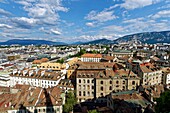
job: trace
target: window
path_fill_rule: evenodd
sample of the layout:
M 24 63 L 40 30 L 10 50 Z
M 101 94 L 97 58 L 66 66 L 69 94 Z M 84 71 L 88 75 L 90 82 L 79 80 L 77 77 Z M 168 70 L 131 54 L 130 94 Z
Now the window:
M 94 80 L 92 80 L 92 83 L 94 83 Z
M 81 83 L 81 80 L 79 80 L 79 83 Z
M 94 96 L 94 92 L 92 92 L 92 96 Z
M 92 86 L 92 89 L 94 89 L 94 86 Z
M 88 96 L 90 96 L 90 92 L 89 91 L 87 92 Z
M 100 91 L 103 91 L 103 87 L 99 88 L 102 90 Z
M 86 82 L 84 78 L 83 82 L 85 83 Z
M 112 90 L 112 86 L 111 87 L 110 85 L 109 90 Z
M 119 81 L 116 81 L 116 84 L 119 84 Z
M 79 96 L 81 96 L 81 91 L 79 91 Z
M 90 83 L 90 80 L 87 80 L 87 83 Z
M 100 84 L 103 84 L 103 81 L 100 81 Z
M 119 85 L 116 85 L 116 87 L 119 87 Z
M 125 86 L 123 86 L 123 90 L 125 90 Z
M 103 96 L 103 93 L 99 94 L 102 96 Z
M 125 84 L 125 81 L 123 81 L 123 84 Z
M 132 85 L 135 85 L 135 81 L 132 81 Z
M 43 109 L 43 112 L 45 112 L 45 109 Z
M 110 81 L 110 84 L 112 84 L 112 81 Z
M 86 96 L 85 90 L 83 93 L 83 96 Z

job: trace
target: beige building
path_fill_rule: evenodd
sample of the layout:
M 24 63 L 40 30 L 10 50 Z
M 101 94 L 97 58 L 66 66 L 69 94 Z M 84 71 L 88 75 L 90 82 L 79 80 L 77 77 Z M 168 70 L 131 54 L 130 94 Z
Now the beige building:
M 116 50 L 118 51 L 109 52 L 110 57 L 111 56 L 118 57 L 123 57 L 128 56 L 129 57 L 133 57 L 133 55 L 134 53 L 130 51 L 126 50 Z
M 78 100 L 78 102 L 82 102 L 86 100 L 94 99 L 106 96 L 107 95 L 111 92 L 114 91 L 118 91 L 127 90 L 136 89 L 136 85 L 137 87 L 140 83 L 140 78 L 135 74 L 133 72 L 126 69 L 121 69 L 121 67 L 115 63 L 94 63 L 90 62 L 88 63 L 80 64 L 76 71 L 76 92 Z
M 154 66 L 153 64 L 149 63 L 143 63 L 139 65 L 137 70 L 136 71 L 139 76 L 140 76 L 142 81 L 141 81 L 143 85 L 152 85 L 161 84 L 162 82 L 162 70 L 159 68 Z
M 60 71 L 66 68 L 66 64 L 54 63 L 46 62 L 48 63 L 42 63 L 36 67 L 40 68 L 38 69 L 48 69 L 56 71 Z

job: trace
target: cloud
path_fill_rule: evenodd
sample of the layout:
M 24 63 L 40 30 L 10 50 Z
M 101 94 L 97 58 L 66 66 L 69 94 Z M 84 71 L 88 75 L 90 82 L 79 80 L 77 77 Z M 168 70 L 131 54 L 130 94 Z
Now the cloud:
M 125 20 L 121 23 L 134 23 L 145 19 L 143 18 L 136 18 L 134 19 Z
M 19 17 L 16 17 L 12 18 L 12 23 L 13 21 L 16 25 L 17 23 L 17 27 L 18 25 L 19 27 L 29 29 L 37 24 L 38 20 L 33 18 Z
M 0 24 L 0 28 L 6 28 L 10 29 L 14 27 L 11 26 L 6 24 Z
M 141 18 L 138 18 L 134 19 L 126 20 L 123 22 L 121 22 L 125 24 L 123 24 L 124 32 L 125 30 L 127 34 L 135 33 L 137 32 L 141 32 L 156 31 L 167 30 L 169 29 L 168 25 L 169 26 L 167 22 L 166 21 L 162 21 L 160 22 L 153 20 L 155 19 Z
M 10 16 L 12 14 L 10 12 L 3 10 L 5 9 L 0 9 L 0 14 L 6 16 Z
M 151 5 L 154 3 L 160 1 L 158 0 L 125 0 L 125 2 L 120 5 L 122 7 L 126 9 L 131 10 L 137 8 L 139 8 Z
M 90 12 L 85 18 L 85 19 L 99 22 L 104 22 L 112 20 L 118 18 L 114 15 L 114 11 L 110 11 L 104 10 L 100 12 L 97 12 L 93 10 L 93 11 Z
M 56 35 L 61 35 L 61 32 L 57 30 L 51 29 L 50 28 L 51 33 L 52 33 Z
M 120 32 L 118 33 L 123 32 L 124 32 L 124 28 L 121 26 L 114 25 L 110 25 L 110 26 L 103 27 L 100 32 L 103 34 L 110 34 L 111 33 L 112 34 L 114 32 L 118 32 L 116 33 Z
M 161 11 L 160 11 L 154 15 L 151 16 L 151 18 L 157 19 L 157 18 L 170 17 L 170 10 L 163 10 Z
M 88 22 L 87 21 L 86 26 L 93 27 L 95 26 L 94 23 L 90 22 Z
M 26 1 L 16 1 L 16 3 L 23 5 L 27 7 L 32 5 L 30 2 Z
M 63 12 L 67 12 L 68 10 L 68 8 L 62 6 L 62 0 L 35 0 L 37 1 L 33 0 L 20 0 L 22 1 L 17 1 L 15 2 L 23 5 L 24 5 L 23 9 L 27 12 L 28 12 L 28 16 L 33 17 L 31 18 L 39 19 L 39 22 L 42 24 L 56 24 L 56 23 L 60 18 L 59 14 L 57 13 L 61 11 Z

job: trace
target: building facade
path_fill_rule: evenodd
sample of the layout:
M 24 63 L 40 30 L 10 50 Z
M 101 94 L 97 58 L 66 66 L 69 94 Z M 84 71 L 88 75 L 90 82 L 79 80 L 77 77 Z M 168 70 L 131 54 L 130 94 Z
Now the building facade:
M 16 85 L 17 84 L 25 85 L 29 85 L 39 87 L 46 88 L 50 87 L 57 86 L 60 80 L 65 78 L 65 74 L 64 74 L 60 72 L 50 72 L 46 70 L 38 70 L 30 69 L 26 69 L 24 70 L 14 70 L 13 73 L 10 74 L 10 87 L 12 87 Z
M 102 57 L 102 55 L 100 54 L 95 54 L 85 53 L 87 54 L 83 54 L 81 57 L 81 61 L 84 62 L 100 62 L 100 61 Z
M 136 88 L 140 83 L 140 78 L 135 74 L 131 71 L 126 69 L 112 69 L 114 68 L 116 64 L 114 63 L 104 63 L 103 65 L 100 63 L 91 64 L 81 65 L 80 65 L 78 69 L 76 71 L 76 92 L 78 100 L 78 102 L 88 101 L 91 100 L 104 97 L 110 93 L 110 92 L 114 91 L 119 92 L 117 91 L 127 90 L 131 90 Z

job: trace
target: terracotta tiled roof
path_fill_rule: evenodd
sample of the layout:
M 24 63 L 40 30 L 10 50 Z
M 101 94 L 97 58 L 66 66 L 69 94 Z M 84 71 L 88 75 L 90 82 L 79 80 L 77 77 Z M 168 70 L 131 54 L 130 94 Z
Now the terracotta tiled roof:
M 116 57 L 112 56 L 104 56 L 104 59 L 107 60 L 112 60 Z
M 144 64 L 140 64 L 140 70 L 141 68 L 142 72 L 147 73 L 156 71 L 161 70 L 153 65 L 154 64 L 148 63 L 142 63 Z
M 50 60 L 47 58 L 43 58 L 39 61 L 44 62 L 48 62 Z
M 57 87 L 50 88 L 46 89 L 31 87 L 29 87 L 26 91 L 21 89 L 15 94 L 1 94 L 0 97 L 0 112 L 3 111 L 5 111 L 12 108 L 12 109 L 17 109 L 19 108 L 21 104 L 26 107 L 34 106 L 51 106 L 51 105 L 55 106 L 60 105 L 62 104 L 61 93 L 61 89 L 60 89 Z M 13 108 L 12 107 L 13 105 Z
M 35 60 L 34 59 L 33 64 L 41 64 L 42 63 L 41 60 Z
M 49 80 L 57 80 L 62 76 L 64 75 L 60 72 L 56 72 L 52 71 L 54 72 L 49 72 L 48 70 L 38 69 L 40 70 L 30 69 L 25 69 L 25 70 L 21 70 L 20 74 L 19 72 L 15 73 L 16 74 L 11 73 L 10 76 L 15 76 L 27 78 L 35 78 Z M 24 71 L 26 72 L 24 76 Z M 29 72 L 32 71 L 32 74 Z
M 84 57 L 95 58 L 102 58 L 102 54 L 93 54 L 88 53 L 84 54 L 80 57 Z

